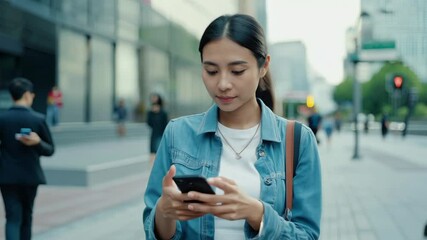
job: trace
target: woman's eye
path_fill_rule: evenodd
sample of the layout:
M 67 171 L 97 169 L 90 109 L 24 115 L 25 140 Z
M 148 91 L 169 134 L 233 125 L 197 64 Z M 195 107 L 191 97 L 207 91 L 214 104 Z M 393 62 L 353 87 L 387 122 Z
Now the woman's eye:
M 243 74 L 245 70 L 241 70 L 239 71 L 233 71 L 231 72 L 235 75 L 242 75 Z
M 218 71 L 210 71 L 206 70 L 207 74 L 212 76 L 216 74 Z

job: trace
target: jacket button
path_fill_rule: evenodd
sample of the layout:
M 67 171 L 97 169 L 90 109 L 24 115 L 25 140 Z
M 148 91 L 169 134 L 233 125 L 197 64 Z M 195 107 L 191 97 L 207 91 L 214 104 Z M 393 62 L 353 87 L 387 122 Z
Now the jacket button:
M 261 157 L 264 157 L 265 155 L 265 151 L 261 150 L 259 153 L 260 158 Z
M 272 183 L 272 179 L 271 178 L 267 178 L 264 183 L 266 184 L 264 185 L 270 186 Z

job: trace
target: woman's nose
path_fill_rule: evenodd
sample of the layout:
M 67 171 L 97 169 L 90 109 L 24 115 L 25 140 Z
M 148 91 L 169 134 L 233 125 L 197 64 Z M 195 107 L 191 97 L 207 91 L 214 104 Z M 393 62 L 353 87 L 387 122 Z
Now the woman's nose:
M 218 87 L 221 91 L 225 91 L 231 88 L 232 86 L 230 79 L 228 75 L 228 74 L 223 73 L 225 74 L 221 74 L 221 75 L 220 79 L 218 83 Z

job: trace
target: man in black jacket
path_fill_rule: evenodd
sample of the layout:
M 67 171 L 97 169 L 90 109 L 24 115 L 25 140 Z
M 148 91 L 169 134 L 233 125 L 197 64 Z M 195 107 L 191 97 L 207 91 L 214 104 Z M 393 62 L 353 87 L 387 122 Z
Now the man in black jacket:
M 6 216 L 6 230 L 5 232 L 7 240 L 16 240 L 31 239 L 32 216 L 34 201 L 36 196 L 38 185 L 47 183 L 40 163 L 40 156 L 51 156 L 54 152 L 54 146 L 50 132 L 43 115 L 35 112 L 31 108 L 34 98 L 33 85 L 29 80 L 22 78 L 16 78 L 9 84 L 9 91 L 14 101 L 14 105 L 7 111 L 0 114 L 0 188 L 5 208 Z

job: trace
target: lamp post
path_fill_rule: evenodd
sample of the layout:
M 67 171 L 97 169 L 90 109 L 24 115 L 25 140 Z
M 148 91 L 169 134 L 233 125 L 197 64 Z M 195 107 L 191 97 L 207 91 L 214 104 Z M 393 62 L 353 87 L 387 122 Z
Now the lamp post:
M 359 54 L 358 47 L 357 38 L 355 38 L 355 49 L 351 61 L 352 59 L 353 67 L 353 112 L 354 134 L 355 139 L 353 159 L 360 159 L 359 150 L 359 139 L 358 116 L 360 111 L 361 103 L 361 97 L 360 84 L 358 80 L 357 68 L 359 61 Z
M 360 83 L 358 79 L 357 68 L 358 64 L 360 61 L 360 56 L 358 39 L 356 36 L 354 39 L 354 47 L 355 45 L 354 51 L 352 55 L 351 60 L 353 64 L 353 114 L 354 134 L 355 140 L 354 149 L 354 153 L 352 159 L 360 159 L 359 148 L 359 125 L 358 116 L 360 112 L 362 101 L 360 86 Z M 368 27 L 369 33 L 365 32 L 363 37 L 372 38 L 372 27 L 370 24 Z M 361 12 L 359 20 L 370 18 L 370 15 L 366 12 Z
M 361 157 L 359 153 L 359 131 L 358 124 L 359 126 L 358 116 L 360 112 L 362 103 L 362 99 L 360 85 L 357 72 L 357 67 L 360 62 L 372 63 L 375 62 L 384 62 L 396 59 L 395 52 L 396 50 L 392 50 L 393 55 L 385 55 L 385 53 L 390 53 L 390 50 L 379 48 L 383 50 L 383 55 L 366 57 L 366 52 L 363 52 L 363 45 L 361 44 L 371 41 L 371 42 L 375 40 L 373 36 L 373 27 L 370 14 L 364 11 L 360 15 L 358 20 L 358 24 L 360 24 L 361 30 L 361 35 L 359 40 L 356 36 L 354 39 L 355 43 L 355 48 L 352 54 L 351 60 L 353 64 L 354 71 L 353 72 L 353 111 L 354 133 L 355 139 L 353 159 L 360 159 Z M 386 12 L 385 10 L 380 13 L 385 14 L 393 14 L 393 11 L 387 10 Z M 394 49 L 394 43 L 392 48 Z

